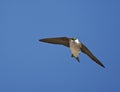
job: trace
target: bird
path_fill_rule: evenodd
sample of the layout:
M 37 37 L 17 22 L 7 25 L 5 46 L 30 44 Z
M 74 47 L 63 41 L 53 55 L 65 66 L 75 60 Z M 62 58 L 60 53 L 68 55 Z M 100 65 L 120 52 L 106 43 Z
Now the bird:
M 99 61 L 100 60 L 96 58 L 98 57 L 95 57 L 93 53 L 80 41 L 79 42 L 78 38 L 72 37 L 74 38 L 66 37 L 55 37 L 53 38 L 47 38 L 39 39 L 39 41 L 49 43 L 58 45 L 62 45 L 66 47 L 70 48 L 72 55 L 70 56 L 74 58 L 79 62 L 80 62 L 79 55 L 81 52 L 82 52 L 88 56 L 95 62 L 99 65 L 103 67 L 104 68 L 106 67 Z

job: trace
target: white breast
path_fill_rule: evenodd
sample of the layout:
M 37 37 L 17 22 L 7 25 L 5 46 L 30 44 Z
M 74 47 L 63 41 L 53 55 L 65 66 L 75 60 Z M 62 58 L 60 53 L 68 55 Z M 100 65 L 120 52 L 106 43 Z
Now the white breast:
M 70 43 L 70 48 L 72 53 L 75 57 L 79 57 L 78 56 L 80 52 L 80 43 L 78 39 L 74 40 L 76 41 L 71 40 Z

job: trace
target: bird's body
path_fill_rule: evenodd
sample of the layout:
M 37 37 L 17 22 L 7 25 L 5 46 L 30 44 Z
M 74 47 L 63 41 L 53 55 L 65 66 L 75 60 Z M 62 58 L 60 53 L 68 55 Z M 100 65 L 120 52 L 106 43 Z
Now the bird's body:
M 85 45 L 76 38 L 61 37 L 58 37 L 54 38 L 50 38 L 40 39 L 39 41 L 50 43 L 54 44 L 63 45 L 70 48 L 70 49 L 72 53 L 72 57 L 76 58 L 77 61 L 79 61 L 79 57 L 78 57 L 81 51 L 86 54 L 94 61 L 101 66 L 104 67 L 104 66 L 92 53 Z
M 76 58 L 78 58 L 79 55 L 81 50 L 80 49 L 81 45 L 80 47 L 81 44 L 78 39 L 74 40 L 70 40 L 69 42 L 70 46 L 71 53 L 72 51 L 72 56 Z M 78 61 L 79 61 L 79 60 L 78 59 Z

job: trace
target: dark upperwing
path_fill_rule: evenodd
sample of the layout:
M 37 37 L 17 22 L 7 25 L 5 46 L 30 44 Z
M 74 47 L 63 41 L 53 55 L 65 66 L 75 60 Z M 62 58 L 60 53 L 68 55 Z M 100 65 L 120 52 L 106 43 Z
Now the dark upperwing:
M 40 41 L 48 43 L 55 44 L 63 45 L 69 47 L 69 39 L 71 38 L 65 37 L 58 37 L 54 38 L 46 38 L 38 40 Z
M 105 66 L 97 59 L 87 47 L 83 44 L 82 43 L 81 51 L 88 55 L 91 59 L 101 66 L 105 68 Z

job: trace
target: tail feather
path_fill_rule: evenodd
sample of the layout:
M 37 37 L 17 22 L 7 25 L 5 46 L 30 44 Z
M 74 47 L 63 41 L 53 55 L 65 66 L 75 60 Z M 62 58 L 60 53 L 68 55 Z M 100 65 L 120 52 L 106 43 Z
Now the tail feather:
M 71 57 L 74 57 L 79 63 L 80 61 L 79 57 L 75 57 L 72 53 Z
M 80 62 L 79 57 L 75 57 L 78 62 Z

